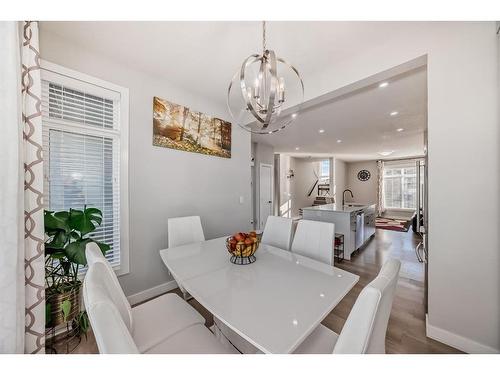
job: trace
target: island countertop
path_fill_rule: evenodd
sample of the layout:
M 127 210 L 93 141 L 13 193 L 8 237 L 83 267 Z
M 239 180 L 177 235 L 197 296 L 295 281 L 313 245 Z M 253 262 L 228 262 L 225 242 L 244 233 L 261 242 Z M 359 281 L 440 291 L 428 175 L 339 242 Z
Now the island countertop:
M 374 205 L 374 203 L 363 204 L 359 203 L 348 203 L 343 206 L 340 204 L 332 203 L 330 204 L 321 205 L 317 206 L 314 206 L 302 208 L 302 210 L 321 211 L 337 212 L 350 213 L 362 210 Z

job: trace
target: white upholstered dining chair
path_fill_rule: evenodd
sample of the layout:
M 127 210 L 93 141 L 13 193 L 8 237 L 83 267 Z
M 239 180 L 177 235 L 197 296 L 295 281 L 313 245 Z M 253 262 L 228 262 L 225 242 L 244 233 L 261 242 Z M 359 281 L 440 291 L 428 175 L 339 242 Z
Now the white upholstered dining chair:
M 331 223 L 307 220 L 299 220 L 291 248 L 292 253 L 293 252 L 333 266 L 334 262 L 333 253 L 333 247 L 335 232 L 335 225 Z
M 190 216 L 186 217 L 168 218 L 168 246 L 169 248 L 197 242 L 205 241 L 205 238 L 201 222 L 200 216 Z M 176 281 L 183 295 L 184 299 L 187 300 L 191 298 L 185 289 L 177 279 Z
M 276 247 L 281 249 L 288 250 L 290 249 L 290 245 L 292 233 L 292 219 L 282 217 L 274 216 L 268 216 L 262 237 L 261 243 Z
M 339 336 L 337 334 L 321 324 L 304 341 L 296 350 L 296 354 L 385 354 L 385 338 L 400 267 L 400 260 L 392 259 L 385 263 L 377 277 L 362 290 L 355 303 Z
M 205 238 L 201 222 L 200 216 L 190 216 L 186 217 L 168 218 L 168 247 L 174 247 L 197 242 L 205 241 Z
M 123 309 L 112 296 L 116 292 L 114 283 L 103 263 L 97 262 L 90 266 L 85 277 L 83 290 L 85 305 L 100 354 L 135 354 L 140 353 L 157 354 L 218 354 L 235 353 L 236 351 L 223 346 L 209 330 L 200 322 L 187 325 L 173 326 L 172 311 L 163 311 L 160 315 L 148 317 L 149 327 L 139 325 L 136 320 L 128 321 L 127 315 L 123 313 Z M 176 295 L 170 294 L 177 297 L 180 303 L 191 307 Z M 170 333 L 160 338 L 159 331 Z M 186 311 L 174 311 L 174 313 L 186 314 Z
M 103 298 L 103 292 L 107 297 L 107 301 L 112 303 L 114 307 L 121 317 L 122 322 L 128 330 L 138 348 L 139 352 L 145 352 L 164 340 L 191 326 L 198 324 L 204 325 L 205 320 L 197 311 L 175 294 L 171 293 L 164 294 L 132 308 L 125 295 L 112 268 L 95 242 L 86 245 L 86 256 L 89 267 L 85 280 L 83 290 L 85 306 L 93 305 Z M 90 271 L 97 266 L 100 274 L 89 279 Z M 101 310 L 110 310 L 105 305 Z M 98 300 L 93 300 L 93 296 L 99 296 Z

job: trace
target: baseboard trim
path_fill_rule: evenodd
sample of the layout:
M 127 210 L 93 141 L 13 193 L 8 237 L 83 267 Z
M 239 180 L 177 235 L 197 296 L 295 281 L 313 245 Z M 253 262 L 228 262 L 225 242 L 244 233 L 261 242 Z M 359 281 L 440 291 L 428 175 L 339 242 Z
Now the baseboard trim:
M 479 343 L 470 339 L 445 330 L 441 328 L 436 327 L 429 324 L 428 320 L 428 316 L 426 313 L 426 335 L 430 338 L 460 350 L 466 353 L 473 354 L 496 354 L 500 353 L 498 349 Z
M 138 293 L 131 295 L 127 297 L 128 300 L 131 305 L 135 305 L 147 300 L 158 296 L 174 289 L 177 288 L 177 283 L 173 280 L 156 286 Z

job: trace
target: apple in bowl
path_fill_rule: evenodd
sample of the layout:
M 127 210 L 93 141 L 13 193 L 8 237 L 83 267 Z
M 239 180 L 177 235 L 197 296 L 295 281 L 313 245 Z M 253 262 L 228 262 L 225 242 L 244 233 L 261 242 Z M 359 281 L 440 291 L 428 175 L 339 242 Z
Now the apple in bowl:
M 227 248 L 230 254 L 237 257 L 249 257 L 253 255 L 256 251 L 259 245 L 260 241 L 259 237 L 255 231 L 252 231 L 248 233 L 239 232 L 227 238 L 226 243 Z

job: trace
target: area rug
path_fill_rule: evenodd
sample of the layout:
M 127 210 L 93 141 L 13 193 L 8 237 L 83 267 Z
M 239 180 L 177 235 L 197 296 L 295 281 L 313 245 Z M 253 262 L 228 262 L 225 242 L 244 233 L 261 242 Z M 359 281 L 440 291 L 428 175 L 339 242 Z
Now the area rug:
M 377 217 L 376 220 L 376 228 L 380 229 L 391 230 L 396 231 L 407 232 L 409 228 L 411 223 L 411 219 L 406 220 L 389 218 L 381 217 Z

